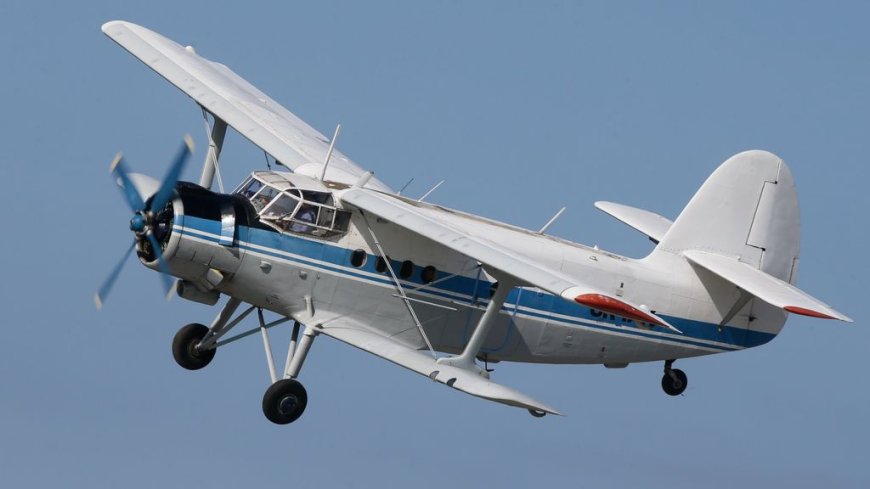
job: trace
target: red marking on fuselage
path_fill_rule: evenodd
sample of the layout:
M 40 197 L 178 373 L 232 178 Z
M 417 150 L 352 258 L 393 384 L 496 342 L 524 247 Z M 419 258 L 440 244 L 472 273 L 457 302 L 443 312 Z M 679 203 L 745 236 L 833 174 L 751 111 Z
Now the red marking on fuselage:
M 600 294 L 583 294 L 576 297 L 575 301 L 580 304 L 599 310 L 631 319 L 664 326 L 663 323 L 650 314 L 614 298 Z
M 825 319 L 837 319 L 835 317 L 812 310 L 800 307 L 794 306 L 785 306 L 783 309 L 789 312 L 801 315 Z

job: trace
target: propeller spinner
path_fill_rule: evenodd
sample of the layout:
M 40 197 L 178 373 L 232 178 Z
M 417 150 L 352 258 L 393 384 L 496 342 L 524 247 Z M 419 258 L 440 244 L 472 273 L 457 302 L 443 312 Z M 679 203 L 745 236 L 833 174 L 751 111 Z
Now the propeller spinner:
M 169 294 L 173 282 L 169 275 L 168 266 L 162 256 L 161 240 L 169 233 L 173 214 L 171 203 L 174 188 L 189 157 L 193 151 L 194 143 L 190 135 L 186 135 L 184 141 L 167 174 L 153 195 L 140 195 L 140 188 L 135 185 L 132 177 L 143 177 L 129 172 L 121 154 L 117 154 L 110 167 L 110 172 L 120 183 L 121 192 L 133 214 L 128 225 L 134 236 L 134 240 L 119 263 L 115 267 L 100 287 L 94 297 L 97 309 L 101 308 L 132 252 L 139 244 L 140 254 L 156 261 L 166 294 Z

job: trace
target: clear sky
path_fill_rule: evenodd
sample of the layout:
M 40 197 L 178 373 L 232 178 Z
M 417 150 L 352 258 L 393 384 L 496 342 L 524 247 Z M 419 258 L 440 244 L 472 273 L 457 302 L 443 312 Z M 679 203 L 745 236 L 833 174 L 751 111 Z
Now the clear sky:
M 0 192 L 3 330 L 0 349 L 0 484 L 4 487 L 668 487 L 870 487 L 868 400 L 867 214 L 870 12 L 865 2 L 592 2 L 231 2 L 5 2 L 0 3 L 0 171 L 6 191 Z M 855 325 L 793 317 L 775 341 L 754 350 L 677 362 L 690 375 L 686 395 L 672 399 L 660 392 L 661 363 L 610 370 L 597 366 L 498 365 L 494 378 L 549 403 L 568 415 L 535 420 L 526 413 L 459 393 L 327 338 L 318 338 L 302 373 L 311 400 L 302 420 L 287 427 L 273 426 L 260 413 L 261 396 L 270 381 L 257 337 L 220 351 L 207 370 L 185 372 L 172 361 L 169 344 L 178 326 L 212 320 L 216 310 L 177 299 L 164 302 L 156 275 L 132 261 L 103 311 L 95 312 L 91 295 L 129 244 L 128 212 L 107 171 L 114 153 L 122 149 L 135 169 L 161 178 L 184 133 L 192 132 L 200 147 L 186 177 L 195 181 L 205 144 L 199 107 L 101 34 L 100 24 L 114 18 L 140 23 L 231 67 L 326 134 L 342 122 L 341 150 L 396 188 L 415 177 L 407 193 L 420 194 L 442 178 L 448 180 L 430 200 L 523 226 L 539 227 L 563 204 L 569 208 L 551 233 L 639 258 L 651 249 L 645 238 L 592 208 L 594 200 L 614 200 L 674 217 L 718 163 L 750 147 L 771 150 L 787 160 L 796 178 L 802 211 L 801 287 L 854 318 Z M 228 186 L 264 165 L 262 153 L 235 133 L 229 134 L 222 160 Z M 287 327 L 271 330 L 278 361 L 282 361 Z

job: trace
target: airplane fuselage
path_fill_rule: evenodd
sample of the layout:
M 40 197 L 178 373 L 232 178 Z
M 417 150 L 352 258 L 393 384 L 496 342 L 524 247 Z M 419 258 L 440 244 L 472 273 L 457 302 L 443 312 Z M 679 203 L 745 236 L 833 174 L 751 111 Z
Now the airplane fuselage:
M 433 347 L 441 352 L 460 353 L 491 298 L 494 280 L 476 261 L 376 218 L 353 212 L 347 232 L 330 239 L 277 230 L 256 221 L 255 212 L 237 221 L 230 245 L 222 244 L 222 222 L 216 215 L 197 211 L 186 202 L 189 208 L 176 216 L 166 254 L 174 274 L 191 281 L 213 268 L 226 278 L 216 287 L 219 292 L 307 324 L 326 324 L 334 318 L 352 318 L 410 347 L 422 349 L 427 347 L 370 236 L 378 238 Z M 689 357 L 742 349 L 769 342 L 781 328 L 785 315 L 753 300 L 727 325 L 718 325 L 739 294 L 719 289 L 720 281 L 704 282 L 683 263 L 662 264 L 636 260 L 482 218 L 426 204 L 414 204 L 429 212 L 437 212 L 457 226 L 486 226 L 500 244 L 571 275 L 581 277 L 605 291 L 650 308 L 679 329 L 682 334 L 572 303 L 536 288 L 518 287 L 511 291 L 496 324 L 487 337 L 479 356 L 491 361 L 623 365 L 630 363 Z M 766 321 L 754 321 L 760 314 L 769 316 Z

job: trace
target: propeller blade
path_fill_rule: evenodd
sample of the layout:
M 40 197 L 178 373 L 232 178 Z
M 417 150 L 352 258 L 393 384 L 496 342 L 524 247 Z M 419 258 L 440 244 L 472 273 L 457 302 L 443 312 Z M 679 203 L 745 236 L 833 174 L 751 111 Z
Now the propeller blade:
M 151 211 L 156 212 L 163 208 L 171 198 L 174 187 L 179 178 L 188 158 L 193 151 L 194 142 L 190 135 L 186 135 L 182 146 L 162 183 L 160 188 L 151 204 Z
M 153 233 L 149 232 L 147 236 L 152 248 L 157 263 L 165 294 L 168 298 L 170 294 L 173 284 L 173 279 L 170 275 L 170 272 L 166 263 L 162 257 L 162 252 L 159 243 Z
M 110 172 L 120 180 L 122 193 L 129 206 L 134 213 L 144 209 L 145 205 L 137 189 L 130 179 L 129 173 L 123 160 L 121 153 L 118 153 L 114 159 L 110 167 Z
M 147 201 L 152 196 L 158 192 L 161 186 L 159 181 L 154 178 L 147 175 L 134 172 L 129 172 L 128 177 L 138 192 L 143 201 Z
M 98 290 L 94 297 L 95 304 L 97 309 L 101 309 L 108 295 L 126 263 L 131 255 L 136 243 L 135 239 L 128 249 L 119 263 L 115 267 L 110 274 Z

